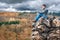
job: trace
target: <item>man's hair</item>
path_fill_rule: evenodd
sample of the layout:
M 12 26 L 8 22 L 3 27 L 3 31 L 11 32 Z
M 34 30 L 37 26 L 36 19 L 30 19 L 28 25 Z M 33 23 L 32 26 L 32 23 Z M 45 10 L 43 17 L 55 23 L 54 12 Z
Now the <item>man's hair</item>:
M 41 5 L 45 7 L 46 7 L 46 4 Z

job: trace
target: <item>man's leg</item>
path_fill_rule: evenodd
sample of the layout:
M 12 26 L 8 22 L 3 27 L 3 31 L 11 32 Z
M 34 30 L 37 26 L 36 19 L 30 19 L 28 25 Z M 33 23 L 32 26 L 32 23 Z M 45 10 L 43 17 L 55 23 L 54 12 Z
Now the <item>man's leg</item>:
M 41 13 L 39 13 L 35 18 L 35 20 L 32 25 L 34 27 L 35 27 L 37 22 L 40 18 L 40 17 L 44 15 Z
M 43 17 L 43 13 L 39 13 L 35 18 L 36 23 L 42 15 Z
M 43 18 L 45 19 L 49 18 L 44 14 L 43 13 Z

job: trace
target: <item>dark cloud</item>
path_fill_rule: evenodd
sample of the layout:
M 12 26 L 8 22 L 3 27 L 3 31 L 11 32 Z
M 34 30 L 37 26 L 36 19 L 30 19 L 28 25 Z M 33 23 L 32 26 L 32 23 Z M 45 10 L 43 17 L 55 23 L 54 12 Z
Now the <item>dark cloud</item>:
M 0 2 L 9 3 L 22 3 L 23 2 L 30 1 L 32 0 L 0 0 Z
M 10 11 L 15 10 L 40 10 L 41 4 L 47 4 L 49 10 L 60 10 L 60 1 L 58 0 L 53 0 L 55 1 L 51 0 L 0 0 L 0 11 L 1 10 L 3 10 L 8 9 L 9 11 L 12 10 Z M 1 8 L 5 8 L 3 9 L 1 9 Z

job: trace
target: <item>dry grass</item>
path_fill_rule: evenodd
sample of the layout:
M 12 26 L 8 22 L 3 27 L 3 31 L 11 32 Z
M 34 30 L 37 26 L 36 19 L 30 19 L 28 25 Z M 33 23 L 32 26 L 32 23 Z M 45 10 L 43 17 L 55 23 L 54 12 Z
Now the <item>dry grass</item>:
M 0 26 L 0 40 L 30 40 L 31 32 L 31 28 L 32 30 L 31 25 L 31 20 L 30 20 L 28 16 L 28 18 L 24 17 L 21 17 L 21 19 L 17 19 L 20 21 L 20 24 L 15 24 L 17 25 L 13 24 L 9 25 L 4 25 Z M 5 16 L 9 17 L 14 16 L 14 17 L 19 15 L 17 14 L 16 16 L 16 13 L 10 12 L 12 13 L 7 12 L 3 13 L 5 12 L 0 12 L 0 16 L 3 16 L 1 17 Z M 6 20 L 7 20 L 7 19 L 6 18 Z
M 16 11 L 15 13 L 13 12 L 0 12 L 0 16 L 9 16 L 7 17 L 12 16 L 17 16 L 18 15 Z M 12 13 L 12 14 L 11 15 L 11 13 Z

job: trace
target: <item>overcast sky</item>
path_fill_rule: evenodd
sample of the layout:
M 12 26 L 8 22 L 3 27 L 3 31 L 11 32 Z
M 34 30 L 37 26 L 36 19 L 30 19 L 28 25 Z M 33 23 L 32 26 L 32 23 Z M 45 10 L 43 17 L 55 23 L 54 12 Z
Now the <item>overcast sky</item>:
M 60 11 L 60 0 L 0 0 L 0 12 L 1 10 L 6 11 L 12 11 L 25 10 L 37 10 L 41 9 L 41 5 L 44 4 L 46 4 L 47 5 L 49 10 L 55 10 Z

